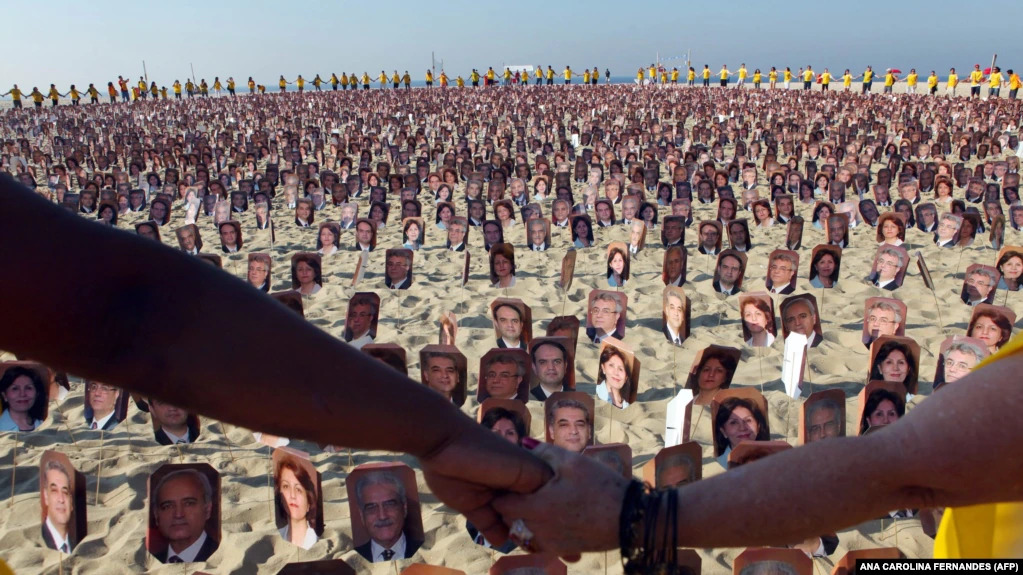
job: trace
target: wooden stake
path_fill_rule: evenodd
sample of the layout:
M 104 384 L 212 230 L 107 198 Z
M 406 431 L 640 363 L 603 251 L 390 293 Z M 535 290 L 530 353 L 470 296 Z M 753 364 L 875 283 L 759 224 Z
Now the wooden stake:
M 231 461 L 234 462 L 235 460 L 232 447 L 232 442 L 229 437 L 228 433 L 227 424 L 223 422 L 221 422 L 222 429 L 224 437 L 226 441 L 229 452 L 229 456 L 231 457 Z
M 11 491 L 11 496 L 8 505 L 9 508 L 13 506 L 15 493 L 16 475 L 16 466 L 17 450 L 19 438 L 19 433 L 17 430 L 14 435 L 14 447 L 12 453 L 12 468 Z
M 101 429 L 100 442 L 100 446 L 97 471 L 96 474 L 96 491 L 94 501 L 94 505 L 99 505 L 99 496 L 101 483 L 101 479 L 103 459 L 103 443 L 105 431 Z

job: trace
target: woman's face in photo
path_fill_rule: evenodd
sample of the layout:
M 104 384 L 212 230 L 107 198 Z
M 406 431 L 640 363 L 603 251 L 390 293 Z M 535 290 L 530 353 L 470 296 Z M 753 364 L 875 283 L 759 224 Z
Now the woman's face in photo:
M 329 227 L 324 227 L 320 229 L 319 237 L 322 247 L 326 247 L 334 244 L 334 235 Z
M 296 277 L 301 286 L 306 286 L 312 284 L 315 279 L 315 271 L 313 267 L 305 261 L 301 261 L 296 266 Z
M 407 227 L 406 232 L 407 237 L 409 242 L 418 242 L 420 235 L 420 230 L 418 224 L 412 223 Z
M 580 219 L 575 223 L 574 229 L 576 234 L 579 239 L 588 239 L 588 228 L 584 220 Z
M 501 254 L 496 254 L 494 257 L 494 268 L 496 276 L 500 279 L 503 279 L 511 275 L 512 267 L 510 260 Z
M 1018 256 L 1011 256 L 1000 266 L 999 270 L 1006 279 L 1017 280 L 1023 275 L 1023 259 Z
M 901 350 L 892 350 L 888 356 L 881 362 L 880 369 L 884 381 L 904 383 L 908 374 L 909 364 L 907 357 Z
M 308 496 L 305 489 L 298 480 L 294 472 L 288 468 L 283 468 L 281 472 L 281 479 L 280 484 L 281 496 L 288 509 L 289 517 L 292 521 L 298 521 L 305 520 L 309 509 Z
M 882 224 L 882 233 L 884 238 L 890 240 L 898 238 L 899 229 L 896 223 L 889 219 Z
M 621 358 L 616 355 L 612 355 L 609 359 L 605 361 L 602 365 L 603 372 L 609 389 L 618 390 L 622 390 L 627 381 L 627 376 L 624 364 Z
M 734 449 L 741 441 L 748 440 L 755 440 L 759 432 L 759 426 L 753 414 L 746 408 L 738 405 L 732 412 L 720 431 L 727 439 L 730 445 Z
M 982 316 L 977 319 L 969 336 L 976 338 L 982 341 L 988 346 L 989 350 L 993 351 L 997 349 L 1002 337 L 1002 330 L 990 317 Z
M 721 388 L 724 384 L 727 378 L 728 373 L 721 361 L 716 358 L 712 358 L 707 360 L 701 368 L 698 374 L 698 383 L 700 390 L 716 390 Z
M 754 334 L 758 334 L 764 332 L 767 326 L 767 318 L 765 313 L 752 303 L 748 303 L 744 308 L 743 313 L 743 320 L 746 324 L 750 332 Z
M 615 252 L 610 263 L 610 266 L 615 273 L 620 274 L 624 271 L 624 259 L 619 252 Z
M 831 278 L 836 266 L 835 258 L 829 254 L 824 254 L 818 261 L 816 268 L 818 275 L 821 276 Z

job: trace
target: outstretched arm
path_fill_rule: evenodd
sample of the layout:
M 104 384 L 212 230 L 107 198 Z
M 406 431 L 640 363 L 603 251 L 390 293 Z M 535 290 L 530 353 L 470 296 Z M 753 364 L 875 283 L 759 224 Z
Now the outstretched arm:
M 478 425 L 442 397 L 322 331 L 242 281 L 188 255 L 131 234 L 89 222 L 36 196 L 8 178 L 0 178 L 0 245 L 8 247 L 0 251 L 0 308 L 8 326 L 20 328 L 0 330 L 0 348 L 81 375 L 163 400 L 195 412 L 274 434 L 351 447 L 406 452 L 420 458 L 435 493 L 486 530 L 498 522 L 489 507 L 493 488 L 530 492 L 550 475 L 544 464 Z M 503 540 L 503 530 L 491 531 L 496 541 Z

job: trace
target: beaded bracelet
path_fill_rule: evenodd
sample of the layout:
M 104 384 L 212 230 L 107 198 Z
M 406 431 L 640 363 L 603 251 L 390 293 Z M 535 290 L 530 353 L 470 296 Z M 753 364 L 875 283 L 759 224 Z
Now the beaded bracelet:
M 674 575 L 681 572 L 677 562 L 677 489 L 669 489 L 657 491 L 639 481 L 633 481 L 627 489 L 620 516 L 619 536 L 625 575 L 655 574 L 660 575 Z M 663 512 L 663 526 L 658 539 L 658 525 Z

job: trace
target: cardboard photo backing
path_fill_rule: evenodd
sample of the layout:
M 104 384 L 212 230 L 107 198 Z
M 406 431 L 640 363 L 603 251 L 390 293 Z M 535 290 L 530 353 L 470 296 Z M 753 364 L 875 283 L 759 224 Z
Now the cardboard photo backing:
M 568 345 L 572 350 L 573 355 L 577 347 L 577 342 L 581 324 L 579 318 L 575 316 L 556 316 L 549 322 L 545 333 L 546 337 L 564 337 L 569 341 Z
M 798 279 L 800 258 L 797 252 L 790 250 L 775 249 L 771 252 L 768 259 L 768 269 L 765 276 L 765 284 L 768 290 L 776 289 L 785 293 L 790 293 L 795 290 L 797 279 Z M 770 266 L 775 262 L 777 257 L 783 255 L 790 257 L 794 260 L 791 278 L 785 286 L 774 286 L 771 280 L 771 273 Z M 789 263 L 784 260 L 779 260 L 784 264 Z
M 675 279 L 669 271 L 669 259 L 678 256 L 681 260 L 681 274 L 676 287 L 683 285 L 686 281 L 687 272 L 688 254 L 686 249 L 682 246 L 673 246 L 665 250 L 662 263 L 661 278 L 664 285 L 675 285 Z
M 905 386 L 901 383 L 876 380 L 872 380 L 858 393 L 858 416 L 856 420 L 858 425 L 857 430 L 857 435 L 863 435 L 879 428 L 868 429 L 864 430 L 864 423 L 868 415 L 865 411 L 867 402 L 871 395 L 877 390 L 882 389 L 892 393 L 900 404 L 904 407 L 907 391 Z
M 303 562 L 298 562 L 286 564 L 278 573 L 278 575 L 356 575 L 356 571 L 341 559 L 334 560 L 326 560 Z
M 609 294 L 616 299 L 621 309 L 615 331 L 610 335 L 619 339 L 623 339 L 625 334 L 625 326 L 628 307 L 628 295 L 623 292 L 619 292 L 595 289 L 590 291 L 587 301 L 587 311 L 586 320 L 587 334 L 592 340 L 596 329 L 591 311 L 598 295 L 603 294 Z
M 744 218 L 734 219 L 729 221 L 725 227 L 729 242 L 729 248 L 738 251 L 748 252 L 752 247 L 748 221 Z M 742 228 L 743 232 L 743 240 L 745 240 L 745 245 L 738 242 L 733 243 L 731 236 L 731 228 L 734 226 L 738 226 Z
M 832 228 L 836 226 L 845 231 L 841 240 L 843 247 L 849 247 L 849 215 L 845 213 L 832 213 L 824 222 L 824 228 L 825 238 L 829 244 L 838 245 L 833 242 L 831 234 Z
M 544 403 L 544 441 L 548 443 L 553 443 L 553 438 L 547 425 L 547 421 L 551 416 L 551 411 L 554 405 L 559 401 L 563 399 L 568 399 L 577 401 L 586 406 L 588 414 L 587 420 L 589 425 L 590 431 L 588 445 L 594 445 L 595 400 L 593 396 L 584 392 L 572 391 L 565 391 L 552 394 Z
M 930 272 L 923 255 L 920 251 L 916 251 L 917 266 L 920 274 L 926 288 L 932 292 L 936 289 Z
M 573 279 L 577 253 L 575 250 L 568 250 L 562 260 L 559 284 L 562 289 L 566 292 L 570 289 Z
M 610 263 L 612 255 L 615 250 L 622 254 L 624 266 L 622 273 L 622 280 L 623 284 L 630 278 L 630 256 L 628 246 L 625 242 L 617 241 L 613 241 L 608 244 L 606 252 L 607 269 L 610 269 Z
M 213 265 L 218 268 L 222 269 L 222 261 L 220 256 L 215 254 L 200 253 L 196 255 L 200 259 L 208 263 Z
M 994 299 L 998 291 L 998 286 L 1001 280 L 1001 274 L 996 267 L 982 264 L 976 263 L 968 266 L 965 273 L 962 288 L 960 294 L 960 299 L 968 305 L 971 299 L 967 282 L 974 273 L 979 270 L 984 270 L 995 277 L 994 281 L 989 286 L 989 290 L 986 296 L 980 303 L 985 303 L 990 305 L 994 303 Z M 986 282 L 988 276 L 983 276 Z
M 527 436 L 532 437 L 531 420 L 531 413 L 527 407 L 526 404 L 516 399 L 510 399 L 488 398 L 481 403 L 477 413 L 477 422 L 481 422 L 486 413 L 492 409 L 497 408 L 502 408 L 516 413 L 522 418 L 526 428 Z
M 319 254 L 312 252 L 300 252 L 292 255 L 291 259 L 292 281 L 292 288 L 297 291 L 300 287 L 298 283 L 297 276 L 294 272 L 298 263 L 303 262 L 309 263 L 314 261 L 321 270 L 321 282 L 324 282 L 322 271 L 322 258 Z
M 750 575 L 757 572 L 758 563 L 768 563 L 764 567 L 774 564 L 784 564 L 794 575 L 813 575 L 813 560 L 799 549 L 779 548 L 748 548 L 739 554 L 733 562 L 733 575 Z M 770 571 L 775 573 L 775 568 Z
M 464 404 L 467 391 L 467 359 L 454 345 L 438 345 L 430 344 L 423 347 L 420 351 L 420 379 L 423 384 L 429 386 L 428 363 L 435 360 L 430 357 L 440 355 L 453 361 L 457 383 L 451 393 L 453 403 L 460 407 Z
M 471 256 L 470 252 L 467 249 L 464 253 L 464 260 L 463 271 L 462 271 L 460 287 L 463 287 L 467 284 L 469 277 L 470 262 Z
M 266 266 L 267 272 L 264 281 L 263 291 L 269 292 L 269 289 L 273 282 L 272 269 L 272 259 L 270 254 L 266 253 L 249 253 L 247 259 L 247 266 L 246 281 L 250 282 L 250 285 L 258 289 L 261 287 L 252 283 L 248 276 L 248 269 L 255 263 L 260 263 Z
M 376 339 L 379 322 L 380 296 L 374 292 L 356 292 L 351 298 L 348 303 L 345 316 L 345 328 L 343 334 L 343 338 L 346 342 L 350 342 L 357 338 L 354 329 L 362 330 L 362 325 L 357 325 L 369 319 L 369 328 L 367 334 L 372 341 Z M 359 313 L 370 313 L 372 317 L 353 317 L 355 307 L 365 308 Z M 371 309 L 366 310 L 368 305 Z M 375 313 L 371 310 L 375 308 Z
M 59 397 L 61 391 L 57 382 L 57 374 L 47 367 L 39 363 L 30 361 L 10 361 L 0 363 L 0 378 L 9 369 L 13 367 L 23 367 L 35 372 L 43 384 L 43 392 L 45 396 L 42 401 L 42 415 L 39 419 L 45 423 L 48 418 L 48 410 L 50 401 Z
M 633 237 L 634 234 L 638 234 L 635 245 L 636 251 L 638 253 L 644 249 L 647 236 L 647 226 L 641 222 L 635 222 L 629 227 L 630 235 L 630 239 L 629 244 L 632 245 Z
M 400 575 L 466 575 L 464 571 L 453 569 L 446 567 L 436 566 L 421 564 L 415 564 L 407 567 L 401 571 Z
M 831 575 L 853 575 L 857 574 L 856 567 L 857 560 L 872 559 L 898 559 L 903 556 L 899 549 L 895 547 L 888 547 L 886 548 L 860 549 L 847 552 L 843 557 L 836 562 L 832 570 Z
M 56 543 L 52 543 L 46 524 L 49 509 L 47 503 L 46 493 L 49 488 L 47 475 L 52 475 L 56 480 L 54 484 L 55 491 L 66 480 L 69 493 L 66 497 L 70 509 L 66 527 L 71 553 L 79 542 L 88 535 L 86 477 L 76 469 L 66 454 L 51 450 L 45 450 L 40 458 L 39 471 L 39 490 L 40 520 L 44 534 L 43 540 L 48 548 L 57 550 Z
M 823 435 L 818 441 L 832 436 L 837 437 L 846 437 L 845 394 L 842 389 L 828 389 L 813 393 L 805 401 L 800 404 L 799 441 L 803 445 L 813 442 L 812 436 Z M 833 417 L 826 422 L 816 421 L 811 418 L 821 418 L 833 409 Z
M 879 351 L 886 343 L 893 342 L 901 344 L 907 347 L 909 352 L 910 357 L 906 358 L 908 363 L 912 366 L 912 373 L 907 375 L 906 381 L 902 382 L 905 386 L 909 394 L 916 394 L 920 368 L 920 347 L 913 339 L 908 337 L 888 336 L 882 336 L 872 342 L 870 348 L 870 369 L 867 376 L 868 380 L 877 379 L 882 378 L 872 376 Z
M 513 575 L 520 573 L 551 575 L 568 575 L 567 566 L 556 556 L 541 554 L 520 555 L 509 555 L 499 558 L 490 568 L 488 575 Z
M 408 243 L 407 231 L 410 223 L 414 223 L 419 226 L 420 233 L 417 242 L 418 247 L 426 244 L 426 228 L 422 217 L 408 217 L 401 220 L 402 229 L 402 243 L 404 244 Z
M 134 224 L 134 227 L 137 235 L 144 236 L 148 233 L 151 234 L 156 241 L 161 242 L 161 235 L 159 229 L 159 225 L 153 221 L 145 221 Z
M 421 542 L 425 539 L 421 513 L 421 505 L 414 471 L 404 463 L 381 462 L 358 465 L 346 478 L 346 490 L 349 504 L 350 524 L 352 531 L 352 546 L 357 548 L 364 545 L 369 546 L 371 536 L 362 519 L 362 514 L 356 494 L 358 482 L 367 475 L 380 473 L 390 475 L 402 483 L 406 492 L 407 510 L 403 530 L 407 540 Z M 396 561 L 404 558 L 395 557 Z
M 686 226 L 686 218 L 682 216 L 678 216 L 670 215 L 671 216 L 666 216 L 661 224 L 661 230 L 660 239 L 662 245 L 667 246 L 669 242 L 666 233 L 665 227 L 670 223 L 674 225 L 676 223 L 679 225 L 681 234 L 679 239 L 676 245 L 685 246 Z M 638 212 L 636 217 L 638 218 Z
M 532 368 L 531 359 L 526 351 L 522 349 L 509 349 L 493 348 L 481 357 L 477 381 L 477 401 L 481 403 L 492 396 L 487 389 L 487 373 L 492 364 L 499 360 L 508 360 L 510 365 L 522 366 L 524 370 L 523 378 L 518 384 L 514 399 L 524 403 L 528 401 L 529 395 L 529 387 L 532 376 L 531 370 Z
M 683 341 L 690 336 L 691 316 L 691 302 L 683 288 L 671 286 L 666 286 L 662 292 L 662 331 L 669 342 L 673 341 L 668 330 L 668 313 L 669 301 L 681 301 L 683 306 L 682 320 L 682 324 L 678 334 Z
M 864 344 L 868 346 L 881 334 L 877 332 L 890 326 L 889 321 L 894 311 L 897 322 L 893 336 L 905 336 L 908 307 L 903 301 L 892 298 L 872 297 L 866 299 L 864 305 L 862 340 Z M 871 315 L 876 316 L 876 321 L 871 321 Z
M 790 444 L 782 440 L 775 440 L 771 441 L 743 441 L 729 453 L 728 462 L 728 469 L 732 469 L 758 460 L 773 454 L 781 452 L 793 448 Z
M 270 297 L 289 308 L 300 316 L 304 318 L 304 310 L 302 302 L 302 296 L 300 292 L 293 290 L 286 291 L 280 292 L 270 294 Z
M 499 306 L 510 306 L 518 310 L 522 325 L 522 329 L 520 337 L 520 342 L 524 343 L 527 349 L 529 344 L 532 339 L 532 319 L 531 308 L 524 303 L 521 299 L 498 297 L 493 300 L 490 305 L 490 316 L 493 325 L 495 342 L 494 346 L 497 347 L 496 340 L 500 340 L 501 336 L 497 323 L 495 311 Z
M 371 233 L 370 247 L 369 251 L 375 250 L 377 243 L 377 223 L 368 218 L 357 218 L 355 225 L 352 226 L 352 230 L 356 233 L 353 244 L 357 250 L 359 245 L 357 237 L 359 223 L 360 225 L 364 223 L 370 225 Z
M 730 363 L 735 366 L 726 377 L 719 390 L 728 389 L 730 385 L 736 369 L 740 360 L 742 352 L 738 348 L 714 345 L 710 345 L 698 352 L 694 358 L 689 371 L 686 384 L 686 388 L 690 390 L 695 394 L 699 393 L 698 373 L 704 361 L 713 357 L 726 360 L 721 362 L 726 365 Z
M 659 488 L 675 487 L 691 483 L 702 479 L 702 446 L 693 440 L 681 444 L 661 449 L 655 456 L 643 466 L 643 481 Z
M 113 415 L 104 427 L 107 430 L 112 430 L 119 422 L 126 421 L 129 398 L 129 393 L 125 390 L 90 380 L 85 380 L 85 399 L 83 413 L 85 420 L 85 424 L 94 419 L 94 412 L 90 400 L 93 387 L 99 385 L 105 385 L 114 389 L 118 395 L 114 408 Z
M 219 474 L 210 464 L 202 463 L 170 464 L 163 464 L 149 476 L 147 483 L 148 501 L 147 499 L 148 525 L 146 537 L 146 545 L 147 551 L 163 563 L 160 557 L 166 557 L 168 550 L 169 542 L 157 526 L 156 515 L 159 503 L 156 490 L 163 478 L 172 473 L 180 471 L 193 471 L 202 474 L 209 482 L 212 489 L 212 506 L 210 517 L 203 528 L 208 536 L 218 547 L 221 541 L 221 483 Z
M 278 447 L 272 451 L 272 467 L 274 471 L 274 486 L 280 485 L 281 479 L 279 475 L 283 472 L 283 464 L 299 466 L 311 481 L 315 489 L 314 498 L 317 512 L 311 526 L 318 537 L 322 537 L 324 528 L 322 483 L 320 474 L 312 463 L 307 453 L 287 447 Z M 289 522 L 289 518 L 284 510 L 287 505 L 280 491 L 275 487 L 274 499 L 275 521 L 277 529 L 284 528 Z
M 800 216 L 794 216 L 786 225 L 786 248 L 790 250 L 797 250 L 801 248 L 804 225 L 804 219 Z
M 825 244 L 821 244 L 814 247 L 811 254 L 810 262 L 810 266 L 807 272 L 807 279 L 816 287 L 820 282 L 814 267 L 814 263 L 817 262 L 821 252 L 830 254 L 835 261 L 834 280 L 837 283 L 840 274 L 842 254 L 842 247 Z
M 745 342 L 749 342 L 752 336 L 747 323 L 742 317 L 744 310 L 748 303 L 756 301 L 761 303 L 770 309 L 770 317 L 767 317 L 767 324 L 765 327 L 771 336 L 776 336 L 777 317 L 773 298 L 766 292 L 759 291 L 741 295 L 739 299 L 739 307 L 742 333 L 742 337 Z
M 1004 244 L 1004 235 L 1006 223 L 1005 217 L 1002 215 L 997 215 L 992 221 L 989 227 L 989 242 L 994 249 L 1000 249 Z
M 407 360 L 407 355 L 405 350 L 401 345 L 390 343 L 369 343 L 362 346 L 362 351 L 368 355 L 380 361 L 406 376 L 408 375 Z
M 575 372 L 575 349 L 573 345 L 574 342 L 567 337 L 563 336 L 544 336 L 546 337 L 535 338 L 530 341 L 528 348 L 530 353 L 531 361 L 535 366 L 534 355 L 537 348 L 545 344 L 555 344 L 564 348 L 565 352 L 565 375 L 563 379 L 563 386 L 565 390 L 575 390 L 576 383 Z M 530 387 L 530 390 L 540 384 L 539 378 L 534 371 Z
M 454 346 L 456 341 L 458 322 L 456 315 L 449 311 L 442 314 L 438 322 L 440 327 L 438 341 L 438 345 Z
M 617 472 L 627 479 L 632 479 L 633 475 L 632 470 L 632 451 L 629 445 L 622 443 L 612 443 L 599 445 L 589 446 L 584 449 L 583 455 L 593 458 Z

